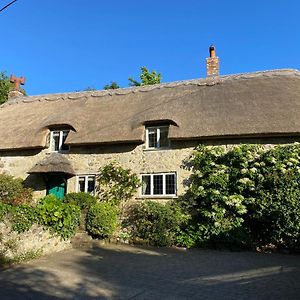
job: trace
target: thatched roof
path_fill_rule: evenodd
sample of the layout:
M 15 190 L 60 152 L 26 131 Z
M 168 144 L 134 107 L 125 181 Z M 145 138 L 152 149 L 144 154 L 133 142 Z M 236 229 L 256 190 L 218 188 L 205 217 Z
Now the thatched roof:
M 0 106 L 0 135 L 1 139 L 0 150 L 9 149 L 45 147 L 49 126 L 67 124 L 73 127 L 76 131 L 70 133 L 66 142 L 71 145 L 108 143 L 121 143 L 125 142 L 142 143 L 144 139 L 144 126 L 145 122 L 171 120 L 169 139 L 204 139 L 208 138 L 285 135 L 300 135 L 300 72 L 296 70 L 276 70 L 270 71 L 224 76 L 214 78 L 200 79 L 131 88 L 103 91 L 69 93 L 22 97 Z
M 71 164 L 67 158 L 63 155 L 59 153 L 53 153 L 49 154 L 43 159 L 39 162 L 34 165 L 28 172 L 29 174 L 36 173 L 53 173 L 51 172 L 60 173 L 64 173 L 70 176 L 71 177 L 75 175 L 75 172 Z

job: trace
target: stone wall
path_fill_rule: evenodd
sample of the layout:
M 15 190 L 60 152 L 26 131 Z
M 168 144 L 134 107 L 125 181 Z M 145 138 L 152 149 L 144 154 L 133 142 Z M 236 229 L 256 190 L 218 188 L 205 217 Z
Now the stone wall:
M 139 175 L 143 173 L 172 172 L 176 172 L 177 176 L 177 195 L 183 194 L 185 189 L 184 181 L 189 177 L 190 172 L 184 168 L 184 162 L 191 154 L 193 150 L 199 143 L 198 141 L 173 142 L 170 149 L 164 150 L 147 150 L 144 145 L 107 145 L 72 147 L 68 153 L 64 154 L 70 160 L 77 175 L 81 175 L 96 174 L 101 167 L 112 161 L 118 161 L 124 168 L 129 168 L 135 173 Z M 43 159 L 49 152 L 48 148 L 43 150 L 34 150 L 3 152 L 0 155 L 0 172 L 4 173 L 25 179 L 25 183 L 29 186 L 34 188 L 36 199 L 45 195 L 45 184 L 42 175 L 28 175 L 27 171 L 35 165 L 35 163 Z M 277 144 L 291 143 L 299 140 L 299 138 L 272 138 L 266 139 L 261 139 L 209 140 L 201 142 L 210 145 L 224 145 L 229 148 L 241 143 L 250 143 L 261 144 L 270 147 Z M 68 192 L 76 192 L 76 177 L 73 177 L 68 180 Z M 140 191 L 136 194 L 136 199 L 141 199 Z M 165 198 L 157 198 L 161 200 Z
M 171 149 L 163 150 L 146 150 L 143 145 L 133 146 L 120 145 L 118 146 L 104 146 L 87 150 L 87 147 L 80 147 L 72 149 L 72 153 L 68 154 L 68 158 L 72 163 L 77 174 L 96 174 L 100 167 L 104 166 L 111 161 L 117 161 L 125 168 L 129 168 L 138 175 L 145 173 L 172 172 L 176 172 L 177 178 L 177 193 L 178 195 L 182 194 L 184 190 L 183 181 L 189 176 L 189 172 L 182 167 L 184 161 L 192 152 L 195 146 L 195 143 L 181 143 L 181 145 L 173 145 Z M 69 191 L 76 189 L 76 178 L 73 177 L 69 180 L 68 185 Z M 140 191 L 139 191 L 135 198 L 140 198 Z
M 51 234 L 49 230 L 45 230 L 42 226 L 35 224 L 27 231 L 20 233 L 15 232 L 11 229 L 11 225 L 8 221 L 0 222 L 0 259 L 7 261 L 14 261 L 16 262 L 24 260 L 31 259 L 43 254 L 47 254 L 56 252 L 71 248 L 71 242 L 62 240 L 59 236 Z

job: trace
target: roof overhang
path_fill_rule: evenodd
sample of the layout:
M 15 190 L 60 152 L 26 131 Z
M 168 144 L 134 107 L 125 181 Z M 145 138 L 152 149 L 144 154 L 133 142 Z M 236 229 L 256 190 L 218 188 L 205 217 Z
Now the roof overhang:
M 31 174 L 36 173 L 63 173 L 67 175 L 68 177 L 72 177 L 75 176 L 75 172 L 70 162 L 63 154 L 57 153 L 52 153 L 48 155 L 44 159 L 36 163 L 27 173 Z

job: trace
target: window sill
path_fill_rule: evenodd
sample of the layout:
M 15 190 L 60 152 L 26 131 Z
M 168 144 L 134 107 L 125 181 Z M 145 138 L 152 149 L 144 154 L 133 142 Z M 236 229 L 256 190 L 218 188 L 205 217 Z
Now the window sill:
M 58 151 L 50 150 L 49 149 L 48 154 L 54 153 L 67 154 L 71 151 L 69 150 L 60 150 Z
M 144 148 L 143 151 L 147 152 L 150 151 L 148 152 L 155 151 L 162 151 L 171 150 L 171 148 L 169 147 L 165 147 L 163 148 Z
M 176 195 L 148 195 L 150 196 L 143 195 L 145 196 L 140 196 L 135 198 L 139 200 L 152 199 L 176 199 L 179 197 Z

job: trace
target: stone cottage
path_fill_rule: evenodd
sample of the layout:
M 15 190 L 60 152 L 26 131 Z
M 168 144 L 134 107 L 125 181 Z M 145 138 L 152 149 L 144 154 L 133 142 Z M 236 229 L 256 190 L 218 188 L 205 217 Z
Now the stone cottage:
M 14 176 L 23 178 L 28 185 L 34 188 L 36 197 L 51 193 L 61 197 L 67 192 L 81 191 L 95 193 L 95 177 L 100 167 L 114 160 L 139 175 L 143 184 L 135 198 L 170 199 L 184 193 L 184 181 L 189 175 L 188 171 L 182 167 L 183 162 L 199 143 L 228 145 L 242 143 L 252 143 L 269 144 L 288 143 L 300 140 L 300 71 L 287 69 L 223 76 L 219 76 L 219 61 L 215 54 L 214 47 L 210 47 L 210 56 L 207 60 L 207 78 L 113 90 L 29 96 L 20 95 L 15 91 L 12 98 L 0 107 L 0 171 Z

